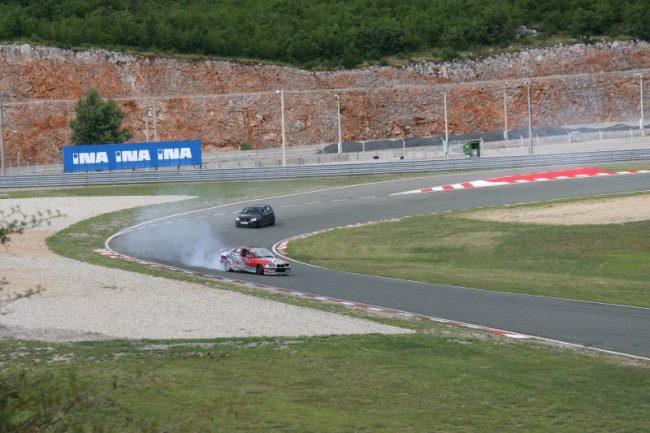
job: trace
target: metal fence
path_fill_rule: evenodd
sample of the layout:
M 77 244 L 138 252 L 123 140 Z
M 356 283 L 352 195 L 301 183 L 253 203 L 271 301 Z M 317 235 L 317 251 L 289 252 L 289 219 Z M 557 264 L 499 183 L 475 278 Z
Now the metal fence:
M 195 170 L 145 171 L 39 174 L 0 176 L 0 188 L 51 187 L 168 182 L 183 182 L 296 178 L 374 174 L 431 172 L 453 170 L 487 169 L 566 164 L 590 164 L 621 161 L 639 161 L 650 160 L 650 149 L 631 149 L 625 150 L 569 153 L 479 158 L 464 158 L 413 160 L 399 160 L 387 162 L 305 165 L 246 168 L 203 169 Z
M 462 148 L 464 140 L 451 139 L 447 155 L 444 151 L 441 138 L 437 137 L 409 137 L 393 140 L 372 140 L 361 142 L 348 142 L 343 144 L 343 150 L 341 154 L 336 153 L 336 144 L 327 144 L 304 146 L 294 146 L 286 148 L 285 159 L 287 166 L 385 161 L 427 159 L 453 159 L 465 157 Z M 571 131 L 562 135 L 542 136 L 534 135 L 531 140 L 525 135 L 513 136 L 508 140 L 491 141 L 483 140 L 481 134 L 476 135 L 481 141 L 482 157 L 527 155 L 531 153 L 535 154 L 558 153 L 573 153 L 587 151 L 597 151 L 650 148 L 650 135 L 642 136 L 640 130 L 631 128 L 626 130 L 595 130 L 591 132 Z M 281 147 L 268 149 L 203 152 L 203 169 L 279 167 L 283 164 Z M 32 174 L 51 174 L 63 172 L 62 164 L 37 165 L 24 163 L 19 166 L 8 166 L 5 172 L 9 175 Z M 180 170 L 192 170 L 192 168 L 184 167 Z

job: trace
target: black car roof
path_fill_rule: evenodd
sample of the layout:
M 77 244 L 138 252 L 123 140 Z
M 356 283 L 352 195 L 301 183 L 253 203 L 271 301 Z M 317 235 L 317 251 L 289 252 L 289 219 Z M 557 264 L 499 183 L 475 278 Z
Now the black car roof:
M 266 207 L 272 208 L 271 206 L 266 204 L 261 204 L 263 205 L 254 205 L 246 206 L 241 210 L 248 209 L 262 209 Z

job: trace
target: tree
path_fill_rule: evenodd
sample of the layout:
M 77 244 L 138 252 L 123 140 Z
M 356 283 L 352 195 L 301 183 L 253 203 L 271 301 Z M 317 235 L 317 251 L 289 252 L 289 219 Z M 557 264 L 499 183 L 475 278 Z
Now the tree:
M 75 107 L 76 114 L 76 118 L 70 122 L 70 126 L 73 132 L 72 137 L 72 144 L 98 144 L 123 143 L 132 137 L 132 132 L 127 128 L 119 129 L 124 118 L 124 114 L 113 100 L 103 101 L 97 89 L 91 88 L 88 92 L 85 98 L 80 99 Z

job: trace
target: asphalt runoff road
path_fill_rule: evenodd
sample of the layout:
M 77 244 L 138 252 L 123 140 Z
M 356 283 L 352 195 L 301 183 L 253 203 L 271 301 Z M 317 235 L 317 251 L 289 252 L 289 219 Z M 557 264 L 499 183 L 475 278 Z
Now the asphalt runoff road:
M 216 270 L 216 263 L 197 258 L 213 255 L 220 248 L 242 245 L 256 245 L 270 248 L 277 242 L 296 235 L 334 227 L 380 219 L 497 205 L 623 192 L 646 191 L 650 188 L 650 174 L 599 177 L 430 193 L 393 196 L 389 194 L 436 185 L 463 182 L 504 175 L 569 168 L 556 166 L 432 176 L 408 180 L 386 182 L 271 198 L 253 202 L 272 204 L 278 220 L 275 226 L 261 229 L 239 229 L 234 226 L 234 213 L 252 202 L 231 204 L 175 216 L 144 225 L 115 237 L 108 245 L 117 252 L 150 261 L 222 275 L 227 273 Z M 240 279 L 330 297 L 505 330 L 603 350 L 650 358 L 650 309 L 489 291 L 478 289 L 414 282 L 340 272 L 294 263 L 293 275 L 286 277 L 272 277 L 249 274 L 227 275 Z

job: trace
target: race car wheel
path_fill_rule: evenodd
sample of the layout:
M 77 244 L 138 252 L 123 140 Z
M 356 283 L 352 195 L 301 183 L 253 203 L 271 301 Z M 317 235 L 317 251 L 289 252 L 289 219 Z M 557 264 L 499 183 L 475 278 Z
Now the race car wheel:
M 264 269 L 262 265 L 257 265 L 256 268 L 256 274 L 261 275 L 265 274 L 264 273 Z
M 228 272 L 232 272 L 232 266 L 230 262 L 226 261 L 224 262 L 223 263 L 223 267 L 224 271 Z
M 271 218 L 270 225 L 270 226 L 274 226 L 275 224 L 275 218 L 273 218 L 272 220 Z

